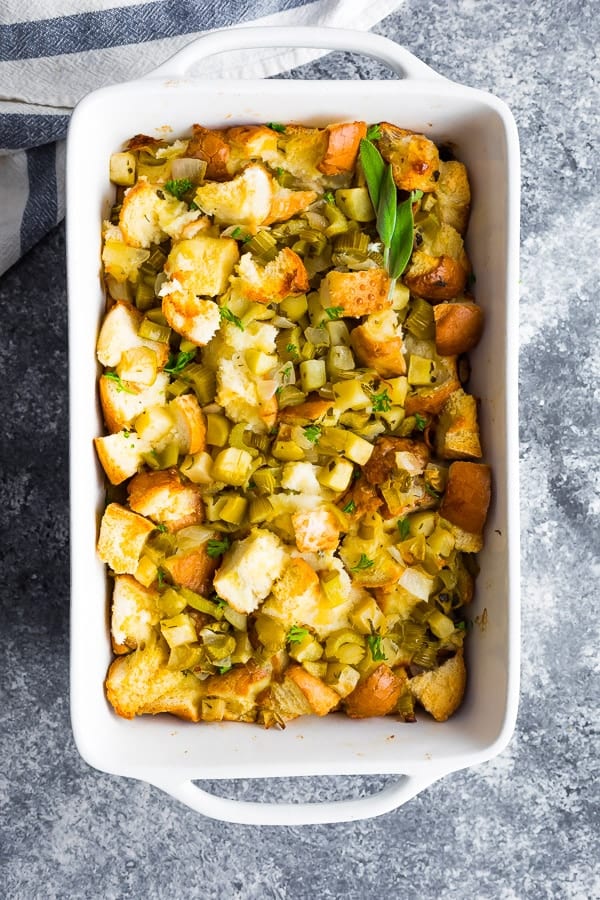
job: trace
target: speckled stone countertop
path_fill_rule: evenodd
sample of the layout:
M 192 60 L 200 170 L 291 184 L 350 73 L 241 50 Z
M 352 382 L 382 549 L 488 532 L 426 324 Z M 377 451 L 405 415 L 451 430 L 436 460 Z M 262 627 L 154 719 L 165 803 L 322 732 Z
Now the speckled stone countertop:
M 99 773 L 80 760 L 71 737 L 68 702 L 67 326 L 63 227 L 57 229 L 0 280 L 2 308 L 3 426 L 0 515 L 3 550 L 3 658 L 0 747 L 1 759 L 0 896 L 12 898 L 230 898 L 237 900 L 379 898 L 503 898 L 600 898 L 597 750 L 597 615 L 599 478 L 598 341 L 599 230 L 598 223 L 598 59 L 600 20 L 591 3 L 562 0 L 525 2 L 493 0 L 409 0 L 375 29 L 403 44 L 444 76 L 500 95 L 511 107 L 519 126 L 523 166 L 520 372 L 523 652 L 521 704 L 515 736 L 507 750 L 491 762 L 447 776 L 396 812 L 353 824 L 277 829 L 227 825 L 198 816 L 152 787 Z M 261 784 L 262 796 L 313 799 L 348 792 L 346 778 Z M 382 77 L 379 67 L 365 60 L 334 55 L 295 73 L 295 77 Z M 355 778 L 352 790 L 374 790 L 386 778 Z

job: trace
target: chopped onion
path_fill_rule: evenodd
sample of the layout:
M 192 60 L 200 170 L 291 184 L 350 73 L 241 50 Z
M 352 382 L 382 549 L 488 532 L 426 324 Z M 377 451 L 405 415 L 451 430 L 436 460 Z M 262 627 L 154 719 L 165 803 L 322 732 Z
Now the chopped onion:
M 326 217 L 315 211 L 309 209 L 303 214 L 311 227 L 318 230 L 323 231 L 329 226 L 329 222 Z
M 263 403 L 271 399 L 275 394 L 279 386 L 278 380 L 270 379 L 260 380 L 256 385 L 257 393 L 262 404 Z
M 172 177 L 174 180 L 189 179 L 193 184 L 197 184 L 202 181 L 206 170 L 206 161 L 194 158 L 181 157 L 173 160 L 171 166 Z
M 286 329 L 295 327 L 296 323 L 287 318 L 280 316 L 274 316 L 271 320 L 271 324 L 278 328 L 282 328 Z

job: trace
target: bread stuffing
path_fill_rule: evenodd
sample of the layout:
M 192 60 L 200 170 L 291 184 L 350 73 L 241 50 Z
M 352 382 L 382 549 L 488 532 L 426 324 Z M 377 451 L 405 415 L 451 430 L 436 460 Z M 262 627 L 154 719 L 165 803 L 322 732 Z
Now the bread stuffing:
M 484 313 L 469 292 L 471 268 L 464 242 L 471 206 L 468 171 L 462 162 L 441 154 L 433 139 L 395 124 L 348 121 L 319 126 L 274 122 L 212 129 L 199 123 L 173 141 L 137 135 L 111 156 L 109 171 L 116 199 L 102 230 L 102 267 L 107 306 L 97 337 L 98 395 L 106 430 L 93 441 L 110 497 L 99 523 L 98 553 L 110 580 L 110 640 L 114 656 L 105 679 L 106 696 L 118 716 L 169 714 L 196 723 L 241 722 L 280 728 L 304 716 L 361 719 L 388 716 L 406 724 L 425 717 L 441 723 L 460 709 L 467 683 L 465 644 L 493 483 L 479 428 L 479 400 L 468 390 L 466 355 L 483 336 Z

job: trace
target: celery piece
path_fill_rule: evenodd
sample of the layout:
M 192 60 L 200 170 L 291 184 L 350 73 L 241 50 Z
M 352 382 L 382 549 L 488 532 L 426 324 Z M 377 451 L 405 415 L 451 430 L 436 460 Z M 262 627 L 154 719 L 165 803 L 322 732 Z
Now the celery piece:
M 143 338 L 163 343 L 168 343 L 171 336 L 171 328 L 165 324 L 154 322 L 150 317 L 149 313 L 153 313 L 153 310 L 148 310 L 146 315 L 140 324 L 138 331 L 138 335 Z
M 273 506 L 267 497 L 260 497 L 251 501 L 249 511 L 248 519 L 251 524 L 257 524 L 261 522 L 268 521 L 273 517 L 274 513 Z
M 228 442 L 231 426 L 226 416 L 219 413 L 206 413 L 206 421 L 207 425 L 206 436 L 206 441 L 208 445 L 219 447 L 224 447 Z
M 264 229 L 260 231 L 245 244 L 245 248 L 249 250 L 262 262 L 268 262 L 274 259 L 277 255 L 277 241 L 271 232 Z
M 435 328 L 433 308 L 431 304 L 425 300 L 419 297 L 413 297 L 410 311 L 405 321 L 405 328 L 419 340 L 432 340 L 435 335 Z
M 170 649 L 172 649 L 182 644 L 186 644 L 197 641 L 197 635 L 194 623 L 190 616 L 184 613 L 180 613 L 170 618 L 162 620 L 160 624 L 161 632 L 167 643 Z
M 354 629 L 360 633 L 366 635 L 371 635 L 374 630 L 379 631 L 385 624 L 385 617 L 382 612 L 375 599 L 369 596 L 355 606 L 350 616 L 350 621 Z
M 327 380 L 325 361 L 320 359 L 312 359 L 301 362 L 299 368 L 302 388 L 305 393 L 317 390 L 325 384 Z
M 332 378 L 339 378 L 343 373 L 352 371 L 355 367 L 355 362 L 353 354 L 350 348 L 344 345 L 337 345 L 330 347 L 326 363 L 328 375 Z
M 435 610 L 430 616 L 428 622 L 429 627 L 433 634 L 442 640 L 446 639 L 455 631 L 455 625 L 452 619 L 442 613 L 442 612 Z
M 210 484 L 212 481 L 212 459 L 209 453 L 205 451 L 201 451 L 195 454 L 186 456 L 180 465 L 180 471 L 191 481 L 196 484 Z
M 150 285 L 140 279 L 136 284 L 135 295 L 135 303 L 137 308 L 143 311 L 147 310 L 153 307 L 155 300 L 155 294 L 153 285 Z
M 213 463 L 212 477 L 215 481 L 219 481 L 236 486 L 241 486 L 245 484 L 248 478 L 252 464 L 252 456 L 248 450 L 241 449 L 232 447 L 228 447 L 220 451 Z
M 326 639 L 325 648 L 325 654 L 328 660 L 335 660 L 347 665 L 355 665 L 365 656 L 365 637 L 349 629 L 342 629 L 333 633 Z
M 292 658 L 301 663 L 309 661 L 312 662 L 319 660 L 323 654 L 323 648 L 315 638 L 311 634 L 306 634 L 301 640 L 290 645 L 289 653 Z
M 306 399 L 306 393 L 298 388 L 296 385 L 284 385 L 278 390 L 277 397 L 279 408 L 301 405 Z
M 349 460 L 343 459 L 332 459 L 329 463 L 322 468 L 318 475 L 319 482 L 324 486 L 338 493 L 346 491 L 352 479 L 354 471 L 354 466 Z
M 238 495 L 232 495 L 227 497 L 226 501 L 220 512 L 220 517 L 223 521 L 240 526 L 244 518 L 248 504 L 248 500 Z
M 256 617 L 255 622 L 255 628 L 257 637 L 260 642 L 267 650 L 276 651 L 283 649 L 286 642 L 286 632 L 282 624 L 272 617 L 260 612 Z
M 211 369 L 204 365 L 197 363 L 191 363 L 184 368 L 181 373 L 181 378 L 191 385 L 201 406 L 211 403 L 214 399 L 216 394 L 216 373 Z
M 111 181 L 115 184 L 123 186 L 130 186 L 134 184 L 136 179 L 136 167 L 137 163 L 135 154 L 131 152 L 126 151 L 113 153 L 110 158 L 109 169 L 109 176 Z
M 179 457 L 179 445 L 177 441 L 171 441 L 157 454 L 159 463 L 159 468 L 164 469 L 172 467 L 177 465 Z
M 365 187 L 355 187 L 357 188 L 339 189 L 335 192 L 336 202 L 341 211 L 349 218 L 359 222 L 369 222 L 375 219 L 375 211 L 371 202 L 368 189 Z
M 291 295 L 280 301 L 279 308 L 280 315 L 294 322 L 299 322 L 307 312 L 308 308 L 308 303 L 305 293 L 298 295 Z
M 277 467 L 261 467 L 253 473 L 253 480 L 256 486 L 256 490 L 262 495 L 272 495 L 281 485 L 281 468 Z
M 433 380 L 435 366 L 433 360 L 413 354 L 410 356 L 407 376 L 408 384 L 415 386 L 426 386 L 431 384 Z
M 271 451 L 274 458 L 285 461 L 298 461 L 304 459 L 305 453 L 293 440 L 282 440 L 276 439 L 274 443 Z
M 320 580 L 322 590 L 327 606 L 331 608 L 335 608 L 348 599 L 346 590 L 339 572 L 335 571 L 324 571 L 320 573 Z

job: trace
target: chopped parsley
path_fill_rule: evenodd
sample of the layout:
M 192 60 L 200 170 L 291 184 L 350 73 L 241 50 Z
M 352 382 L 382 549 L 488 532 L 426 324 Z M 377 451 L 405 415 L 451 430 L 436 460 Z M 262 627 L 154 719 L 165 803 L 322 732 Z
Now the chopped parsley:
M 339 319 L 341 314 L 343 313 L 344 309 L 343 307 L 326 307 L 325 311 L 327 315 L 330 320 L 335 320 Z
M 397 526 L 399 530 L 401 540 L 405 540 L 409 536 L 410 532 L 410 524 L 408 518 L 402 518 L 397 520 Z
M 223 675 L 225 674 L 232 669 L 232 664 L 227 664 L 229 665 L 224 665 L 217 668 L 219 675 Z
M 418 431 L 423 431 L 427 423 L 427 419 L 419 414 L 420 413 L 415 413 L 416 427 Z
M 193 182 L 188 178 L 183 178 L 181 179 L 171 180 L 166 182 L 164 186 L 166 191 L 167 191 L 181 201 L 183 195 L 193 188 Z
M 221 319 L 233 324 L 241 330 L 244 331 L 244 326 L 239 318 L 226 306 L 223 306 L 219 308 Z
M 212 539 L 207 542 L 207 553 L 209 557 L 214 558 L 221 556 L 230 548 L 230 541 L 226 536 L 222 540 Z
M 335 202 L 335 198 L 333 192 L 329 191 L 328 191 L 324 193 L 323 198 L 324 201 L 329 204 L 334 204 Z
M 293 625 L 288 632 L 286 638 L 286 642 L 290 644 L 300 643 L 308 636 L 309 632 L 307 628 L 295 625 Z
M 130 388 L 126 387 L 121 378 L 116 372 L 106 372 L 104 377 L 114 382 L 117 386 L 117 392 L 124 392 L 130 394 L 135 394 L 135 391 L 131 390 Z
M 285 349 L 288 353 L 296 355 L 298 354 L 298 349 L 296 345 L 292 343 L 288 343 Z
M 157 573 L 158 586 L 161 588 L 164 586 L 165 580 L 165 572 L 160 568 L 158 568 Z
M 381 128 L 379 124 L 373 124 L 368 127 L 366 137 L 367 140 L 372 141 L 379 140 L 381 137 Z
M 270 129 L 279 133 L 285 133 L 287 127 L 283 124 L 275 122 L 268 122 L 267 125 Z
M 356 565 L 352 567 L 351 571 L 357 571 L 369 569 L 373 567 L 376 562 L 365 555 L 367 554 L 362 553 Z
M 243 233 L 240 227 L 238 225 L 233 231 L 230 236 L 235 239 L 241 238 L 243 237 Z
M 376 634 L 367 635 L 367 642 L 373 661 L 381 661 L 387 659 L 382 647 L 382 639 L 380 635 Z
M 187 364 L 195 358 L 196 354 L 196 350 L 191 351 L 179 351 L 177 355 L 173 354 L 170 354 L 168 362 L 164 369 L 164 371 L 170 374 L 179 374 L 184 369 Z
M 390 411 L 392 404 L 386 388 L 382 392 L 372 395 L 372 403 L 373 411 L 378 412 L 386 412 Z
M 155 527 L 159 532 L 163 533 L 167 532 L 167 527 L 162 523 L 157 523 Z
M 436 499 L 440 499 L 442 495 L 430 485 L 425 481 L 424 487 L 427 493 L 431 496 Z
M 351 498 L 342 509 L 343 512 L 348 514 L 352 514 L 355 512 L 356 508 L 356 503 Z
M 303 426 L 303 431 L 306 438 L 313 444 L 318 442 L 321 435 L 321 426 L 315 424 L 311 425 Z

